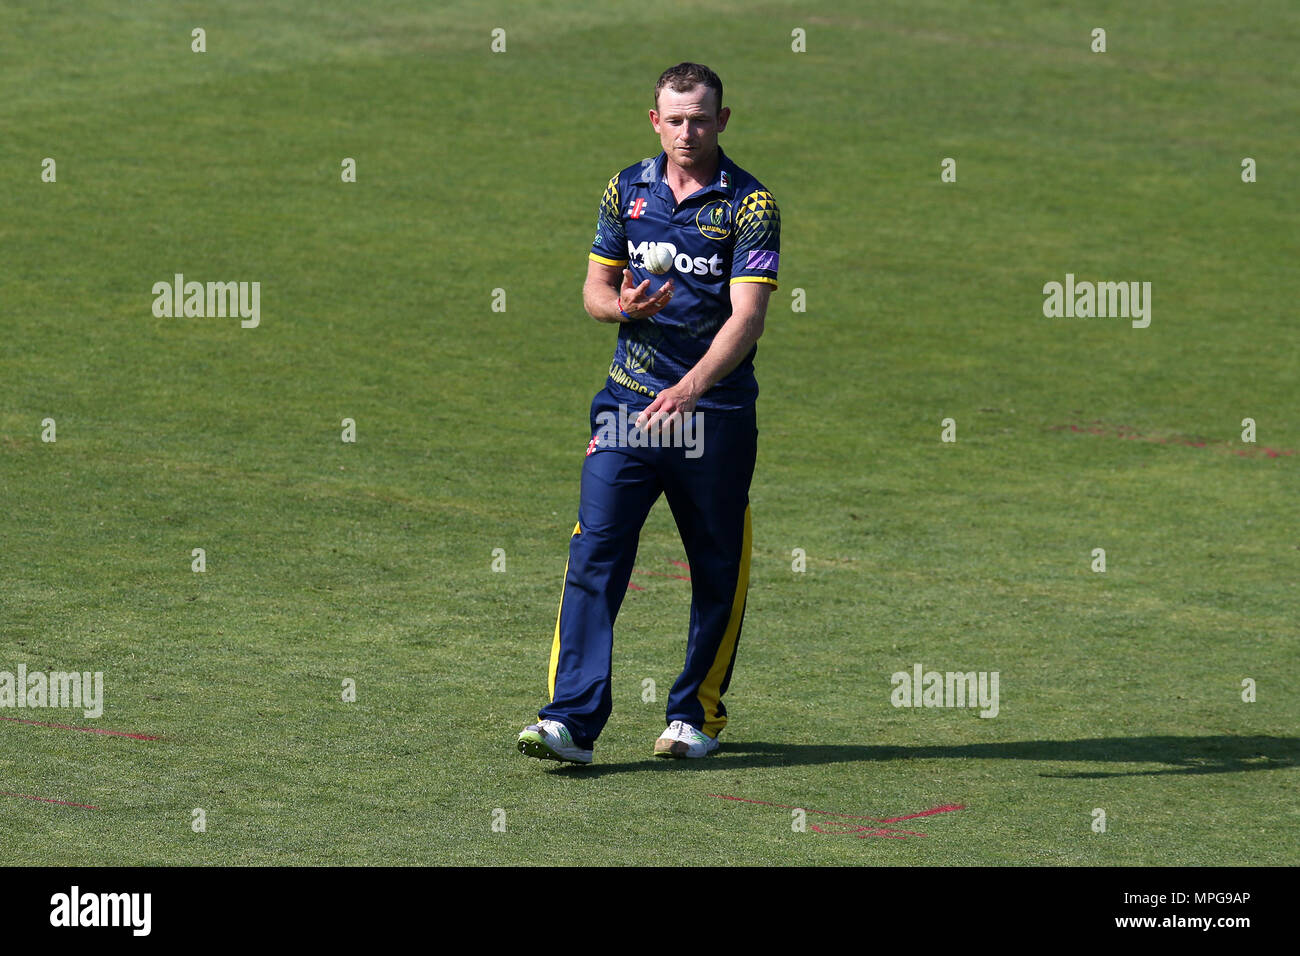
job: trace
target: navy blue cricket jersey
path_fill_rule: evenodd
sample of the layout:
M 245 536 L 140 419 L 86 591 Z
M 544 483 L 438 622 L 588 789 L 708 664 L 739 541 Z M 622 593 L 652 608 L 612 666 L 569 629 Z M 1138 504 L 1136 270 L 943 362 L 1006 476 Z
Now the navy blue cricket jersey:
M 605 265 L 630 268 L 635 285 L 649 277 L 651 293 L 672 277 L 675 291 L 669 303 L 653 317 L 622 323 L 608 379 L 612 393 L 626 397 L 629 407 L 643 407 L 661 390 L 676 384 L 706 353 L 717 331 L 731 315 L 730 285 L 737 282 L 761 282 L 776 287 L 780 242 L 780 214 L 773 196 L 754 177 L 731 161 L 719 147 L 719 170 L 714 182 L 678 203 L 664 178 L 665 152 L 629 166 L 610 179 L 603 196 L 590 258 Z M 740 364 L 702 397 L 697 407 L 707 410 L 736 410 L 753 406 L 758 393 L 753 367 L 754 347 Z M 667 245 L 674 257 L 673 268 L 659 277 L 644 268 L 644 253 L 653 245 Z

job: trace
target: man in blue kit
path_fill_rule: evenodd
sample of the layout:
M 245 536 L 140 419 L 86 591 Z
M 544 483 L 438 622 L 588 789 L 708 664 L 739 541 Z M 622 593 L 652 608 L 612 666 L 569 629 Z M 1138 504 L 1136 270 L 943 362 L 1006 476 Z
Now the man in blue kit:
M 719 77 L 703 65 L 684 62 L 661 74 L 649 118 L 663 151 L 612 176 L 604 192 L 583 292 L 585 309 L 597 321 L 619 323 L 618 341 L 607 382 L 591 403 L 592 437 L 583 466 L 578 520 L 571 541 L 549 665 L 550 701 L 518 738 L 519 751 L 537 758 L 586 763 L 612 709 L 611 664 L 614 622 L 627 589 L 642 527 L 660 492 L 666 495 L 689 560 L 693 594 L 685 666 L 670 692 L 666 728 L 653 745 L 655 756 L 702 757 L 714 751 L 728 716 L 721 700 L 731 680 L 745 609 L 752 548 L 748 495 L 756 454 L 754 353 L 777 276 L 780 231 L 779 208 L 764 186 L 724 154 L 716 140 L 729 120 Z M 670 278 L 654 290 L 649 267 L 666 266 Z

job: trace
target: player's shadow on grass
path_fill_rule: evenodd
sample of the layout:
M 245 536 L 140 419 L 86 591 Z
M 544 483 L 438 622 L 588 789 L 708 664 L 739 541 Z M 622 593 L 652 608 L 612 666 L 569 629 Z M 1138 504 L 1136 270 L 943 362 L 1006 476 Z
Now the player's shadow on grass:
M 587 776 L 652 769 L 728 770 L 741 768 L 934 759 L 1022 760 L 1055 763 L 1119 764 L 1163 764 L 1161 768 L 1071 771 L 1065 768 L 1039 774 L 1048 777 L 1090 779 L 1114 777 L 1220 773 L 1288 768 L 1300 765 L 1300 737 L 1222 736 L 1167 736 L 1121 737 L 1072 740 L 1045 740 L 955 745 L 911 746 L 790 744 L 759 741 L 727 741 L 716 754 L 697 760 L 667 760 L 652 757 L 632 762 L 565 768 L 570 772 Z

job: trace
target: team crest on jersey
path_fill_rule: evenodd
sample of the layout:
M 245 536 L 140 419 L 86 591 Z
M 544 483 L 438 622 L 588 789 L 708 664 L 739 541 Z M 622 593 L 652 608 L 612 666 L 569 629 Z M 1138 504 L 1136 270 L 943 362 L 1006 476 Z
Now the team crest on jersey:
M 658 346 L 663 336 L 658 327 L 652 323 L 638 323 L 633 334 L 629 335 L 625 341 L 626 355 L 625 367 L 634 374 L 650 374 L 654 372 Z
M 636 374 L 644 374 L 653 373 L 656 355 L 656 348 L 649 343 L 641 342 L 630 339 L 627 343 L 627 360 L 625 364 L 628 370 Z
M 732 216 L 732 210 L 731 203 L 724 200 L 715 200 L 701 207 L 696 216 L 696 225 L 701 234 L 710 239 L 717 240 L 724 240 L 731 234 Z

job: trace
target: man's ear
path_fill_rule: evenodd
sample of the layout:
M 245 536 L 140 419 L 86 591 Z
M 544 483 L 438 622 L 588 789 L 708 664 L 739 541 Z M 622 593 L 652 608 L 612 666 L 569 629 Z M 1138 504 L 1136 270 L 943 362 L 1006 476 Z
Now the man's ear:
M 649 118 L 653 129 L 657 134 L 659 131 L 659 116 L 656 109 L 651 108 L 649 111 Z
M 718 131 L 721 132 L 725 129 L 731 112 L 729 107 L 724 107 L 719 112 Z

